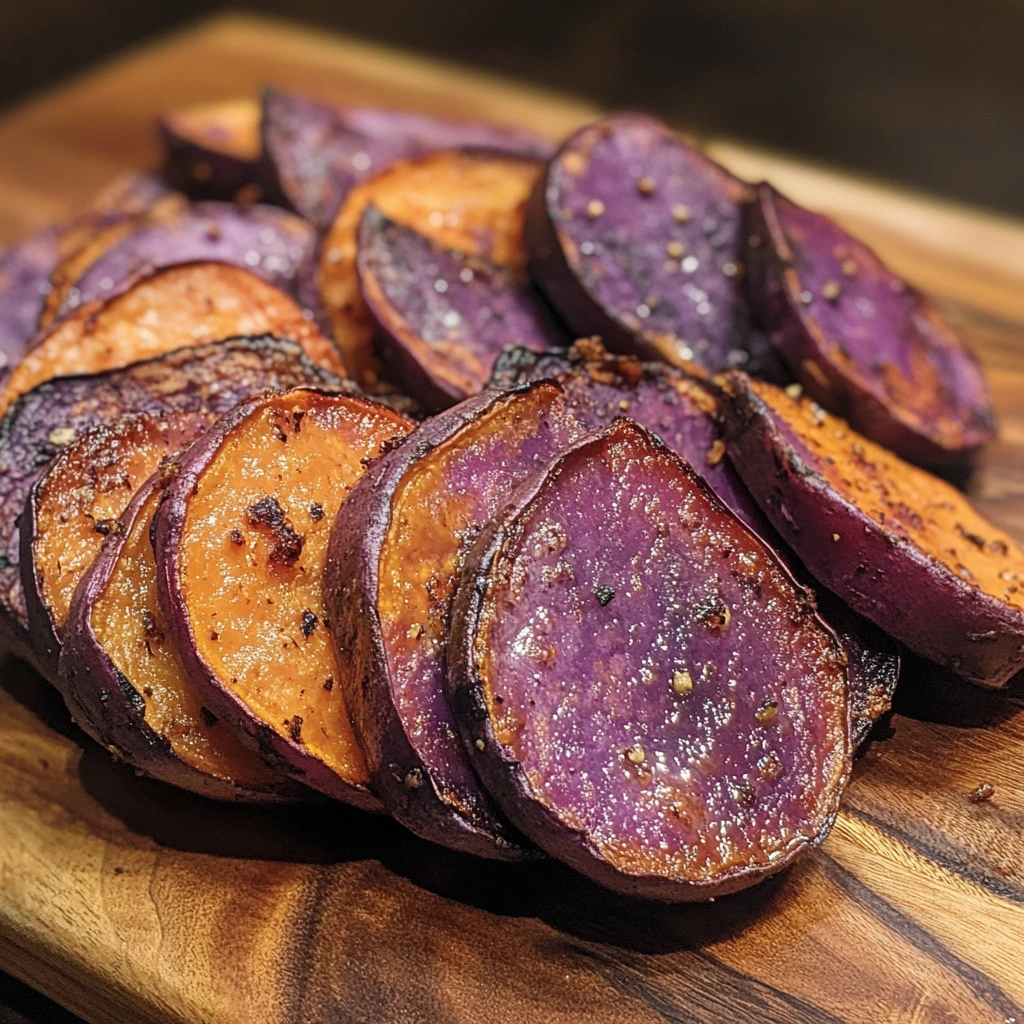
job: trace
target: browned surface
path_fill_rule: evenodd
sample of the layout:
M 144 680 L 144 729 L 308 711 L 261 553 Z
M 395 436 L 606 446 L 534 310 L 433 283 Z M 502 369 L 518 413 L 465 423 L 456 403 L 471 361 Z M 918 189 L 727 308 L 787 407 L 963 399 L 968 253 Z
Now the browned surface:
M 260 117 L 259 102 L 252 97 L 198 105 L 165 113 L 162 122 L 179 137 L 211 151 L 224 153 L 244 160 L 255 161 L 260 155 L 259 125 Z
M 806 397 L 795 398 L 781 389 L 765 382 L 753 381 L 754 390 L 812 454 L 813 466 L 836 492 L 897 540 L 911 543 L 931 559 L 947 567 L 957 578 L 1010 605 L 1024 610 L 1024 551 L 1014 538 L 978 513 L 955 487 L 924 470 L 911 465 L 851 429 L 846 422 L 830 414 Z
M 157 600 L 155 559 L 149 533 L 152 520 L 163 493 L 156 488 L 135 521 L 111 573 L 106 589 L 93 606 L 89 623 L 117 670 L 124 674 L 144 702 L 145 723 L 168 742 L 171 754 L 193 769 L 230 782 L 241 788 L 270 788 L 281 778 L 241 744 L 223 724 L 204 718 L 202 702 L 187 677 L 173 646 L 168 642 L 166 625 Z
M 540 167 L 533 162 L 503 157 L 485 158 L 470 154 L 441 153 L 398 163 L 354 188 L 347 196 L 323 242 L 318 270 L 319 286 L 339 347 L 357 379 L 371 381 L 375 372 L 370 346 L 374 324 L 360 293 L 356 265 L 357 235 L 363 212 L 371 202 L 384 216 L 409 226 L 441 245 L 489 258 L 497 263 L 522 266 L 525 261 L 521 238 L 524 207 Z
M 12 373 L 0 395 L 0 415 L 21 394 L 54 377 L 114 369 L 184 347 L 200 345 L 237 336 L 254 336 L 268 333 L 297 341 L 313 361 L 344 377 L 345 369 L 334 345 L 324 338 L 287 294 L 244 269 L 218 263 L 192 263 L 160 270 L 112 299 L 95 301 L 78 309 L 41 340 Z
M 399 415 L 359 399 L 298 391 L 265 401 L 225 436 L 217 452 L 198 480 L 187 507 L 178 558 L 185 598 L 198 653 L 222 684 L 245 703 L 256 722 L 292 740 L 347 784 L 365 786 L 370 778 L 345 705 L 322 602 L 321 582 L 331 528 L 347 493 L 384 442 L 407 433 L 412 424 Z
M 7 661 L 0 676 L 0 963 L 94 1022 L 223 1024 L 333 1020 L 397 1024 L 662 1024 L 666 1021 L 751 1024 L 1000 1024 L 1024 1020 L 1024 870 L 1020 847 L 1024 821 L 1024 713 L 1019 688 L 1004 695 L 944 690 L 936 679 L 905 690 L 891 730 L 859 761 L 836 828 L 823 847 L 772 883 L 713 905 L 668 910 L 610 898 L 553 865 L 509 867 L 470 861 L 418 842 L 390 822 L 353 812 L 266 811 L 213 805 L 136 778 L 71 728 L 57 698 L 24 669 Z M 489 116 L 559 135 L 588 116 L 586 107 L 349 43 L 235 19 L 152 49 L 0 120 L 0 230 L 6 238 L 84 203 L 105 179 L 125 167 L 156 162 L 152 116 L 174 105 L 229 97 L 269 81 L 339 101 L 383 103 L 456 116 Z M 746 177 L 768 176 L 796 200 L 834 214 L 878 248 L 898 273 L 934 292 L 983 357 L 1002 419 L 1002 439 L 988 450 L 970 489 L 984 513 L 1019 539 L 1024 538 L 1024 235 L 1022 226 L 719 142 L 713 151 Z M 995 786 L 992 801 L 972 804 L 967 796 L 983 781 Z

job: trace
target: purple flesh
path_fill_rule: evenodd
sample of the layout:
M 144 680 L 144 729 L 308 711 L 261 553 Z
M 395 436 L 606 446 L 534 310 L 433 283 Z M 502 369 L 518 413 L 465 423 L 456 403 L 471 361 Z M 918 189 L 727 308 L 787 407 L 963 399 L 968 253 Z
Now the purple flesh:
M 738 365 L 776 377 L 776 365 L 755 366 L 750 354 L 767 355 L 763 344 L 752 344 L 751 320 L 742 292 L 743 207 L 750 197 L 748 187 L 688 144 L 659 121 L 642 115 L 623 113 L 588 125 L 569 138 L 551 161 L 532 198 L 525 218 L 531 275 L 577 336 L 600 335 L 609 348 L 712 371 Z
M 312 363 L 295 343 L 270 337 L 236 339 L 181 350 L 121 369 L 98 374 L 57 378 L 18 398 L 0 422 L 0 650 L 5 646 L 21 656 L 30 658 L 27 634 L 29 626 L 20 576 L 19 521 L 31 488 L 53 458 L 80 433 L 97 424 L 109 422 L 128 413 L 192 410 L 222 413 L 264 389 L 282 390 L 303 384 L 339 384 L 338 378 Z
M 619 416 L 629 417 L 653 433 L 690 464 L 729 509 L 776 552 L 802 586 L 814 589 L 822 616 L 836 632 L 848 653 L 855 746 L 864 741 L 875 721 L 889 709 L 898 679 L 900 662 L 898 645 L 874 624 L 849 610 L 841 601 L 814 581 L 768 520 L 724 452 L 718 421 L 718 401 L 703 385 L 671 367 L 655 363 L 641 363 L 632 358 L 610 356 L 592 341 L 579 342 L 567 353 L 534 353 L 524 350 L 506 351 L 497 365 L 490 385 L 507 388 L 532 380 L 552 378 L 562 386 L 575 415 L 588 430 L 603 427 Z
M 768 185 L 761 184 L 748 218 L 748 291 L 752 305 L 779 354 L 810 395 L 829 410 L 847 419 L 855 429 L 912 462 L 940 466 L 965 459 L 995 435 L 994 414 L 984 375 L 974 355 L 922 295 L 890 271 L 869 248 L 826 217 L 794 204 Z
M 437 245 L 413 229 L 390 220 L 371 206 L 363 215 L 359 234 L 358 267 L 363 294 L 378 326 L 378 345 L 387 374 L 425 407 L 437 411 L 480 391 L 485 385 L 497 356 L 506 346 L 521 345 L 537 351 L 566 344 L 567 336 L 520 271 Z
M 833 635 L 775 556 L 728 511 L 682 461 L 635 424 L 619 420 L 558 459 L 481 534 L 467 560 L 453 615 L 450 679 L 452 705 L 474 764 L 512 822 L 542 848 L 603 884 L 635 896 L 672 900 L 704 899 L 746 887 L 786 866 L 825 836 L 832 823 L 849 770 L 846 660 Z
M 444 694 L 448 609 L 455 581 L 445 566 L 458 564 L 459 553 L 474 534 L 506 500 L 512 488 L 583 433 L 567 409 L 559 388 L 541 383 L 507 394 L 484 392 L 428 420 L 396 448 L 374 461 L 350 494 L 335 523 L 325 577 L 325 602 L 339 651 L 345 695 L 370 765 L 374 789 L 389 812 L 414 832 L 440 844 L 489 857 L 522 857 L 516 838 L 479 785 L 460 742 Z M 416 624 L 402 617 L 406 608 L 381 566 L 394 525 L 427 513 L 400 501 L 402 488 L 439 466 L 430 491 L 438 529 L 402 535 L 418 544 L 415 550 L 400 548 L 411 582 L 408 591 Z
M 339 108 L 310 99 L 269 89 L 264 92 L 261 130 L 263 141 L 266 185 L 268 197 L 289 207 L 320 228 L 329 225 L 341 200 L 356 183 L 378 172 L 395 160 L 438 149 L 473 147 L 484 147 L 526 156 L 547 157 L 552 146 L 531 133 L 484 124 L 443 121 L 415 114 L 360 108 Z
M 267 206 L 238 207 L 230 204 L 210 202 L 194 204 L 169 222 L 148 224 L 133 232 L 103 253 L 81 276 L 59 310 L 58 316 L 62 316 L 86 302 L 106 298 L 121 291 L 131 282 L 160 268 L 193 261 L 218 261 L 243 267 L 293 295 L 297 270 L 313 245 L 312 231 L 307 224 L 290 214 Z

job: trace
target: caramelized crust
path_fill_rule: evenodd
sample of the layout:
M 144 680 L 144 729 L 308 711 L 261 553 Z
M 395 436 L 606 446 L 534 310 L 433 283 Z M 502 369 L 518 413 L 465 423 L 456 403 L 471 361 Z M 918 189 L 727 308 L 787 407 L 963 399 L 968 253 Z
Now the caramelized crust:
M 178 138 L 189 141 L 202 149 L 223 153 L 241 160 L 256 161 L 260 155 L 261 147 L 259 134 L 260 106 L 255 99 L 237 99 L 197 105 L 174 111 L 160 119 Z

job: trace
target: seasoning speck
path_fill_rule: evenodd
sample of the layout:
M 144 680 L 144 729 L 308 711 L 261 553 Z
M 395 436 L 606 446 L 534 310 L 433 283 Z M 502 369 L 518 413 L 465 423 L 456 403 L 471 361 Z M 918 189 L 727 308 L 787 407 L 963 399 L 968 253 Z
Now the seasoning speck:
M 685 223 L 689 221 L 691 217 L 690 209 L 685 204 L 677 203 L 672 206 L 671 210 L 671 214 L 674 220 L 678 223 Z
M 706 456 L 706 462 L 709 467 L 714 467 L 719 465 L 722 461 L 726 453 L 726 447 L 724 442 L 720 438 L 711 445 Z
M 328 677 L 323 684 L 323 689 L 328 692 L 332 691 L 334 687 L 334 681 L 333 677 Z
M 76 434 L 74 428 L 68 427 L 59 427 L 50 431 L 48 435 L 48 440 L 50 444 L 61 447 L 66 446 L 74 441 Z
M 837 543 L 840 542 L 841 538 L 840 534 L 836 533 L 832 533 L 832 538 L 833 542 Z
M 598 585 L 593 592 L 599 603 L 603 607 L 609 604 L 615 596 L 615 591 L 612 587 L 605 585 Z
M 412 639 L 417 639 L 423 634 L 423 626 L 419 623 L 413 623 L 409 628 L 407 632 L 407 636 Z
M 626 757 L 629 762 L 635 765 L 643 764 L 646 759 L 646 755 L 642 746 L 636 744 L 626 751 Z
M 773 700 L 768 700 L 756 710 L 755 715 L 758 722 L 762 724 L 768 724 L 776 718 L 778 711 L 778 706 L 777 702 Z
M 690 693 L 693 689 L 694 684 L 691 674 L 687 669 L 674 671 L 672 682 L 672 691 L 678 695 L 684 695 Z
M 792 383 L 785 388 L 785 392 L 788 397 L 794 400 L 799 400 L 802 394 L 802 386 L 798 383 Z
M 680 259 L 686 254 L 686 248 L 685 244 L 677 240 L 671 240 L 666 245 L 666 251 L 669 256 L 675 259 Z
M 643 176 L 637 182 L 637 190 L 642 195 L 650 195 L 656 190 L 656 182 L 651 176 Z
M 858 264 L 852 259 L 845 259 L 841 265 L 841 269 L 844 275 L 848 277 L 856 277 L 858 272 Z
M 591 199 L 587 204 L 586 209 L 586 213 L 589 218 L 594 219 L 598 218 L 604 214 L 605 210 L 605 205 L 600 199 Z
M 236 529 L 233 529 L 230 534 L 231 543 L 237 546 L 242 546 L 245 542 L 244 537 L 240 530 Z
M 990 801 L 995 796 L 995 788 L 991 783 L 983 782 L 976 787 L 969 795 L 970 802 L 975 803 L 981 803 Z
M 486 746 L 484 740 L 478 738 L 475 742 L 475 746 L 478 751 L 484 751 Z
M 301 631 L 306 638 L 312 635 L 316 628 L 318 623 L 318 616 L 310 610 L 303 611 L 301 622 Z
M 418 789 L 422 783 L 422 777 L 420 769 L 412 769 L 404 778 L 404 784 L 407 789 Z
M 313 503 L 310 507 L 309 512 L 312 519 L 317 522 L 323 519 L 325 513 L 322 504 L 318 503 Z
M 835 280 L 829 280 L 822 288 L 822 294 L 825 299 L 831 302 L 835 302 L 840 296 L 842 291 L 842 287 L 839 281 Z

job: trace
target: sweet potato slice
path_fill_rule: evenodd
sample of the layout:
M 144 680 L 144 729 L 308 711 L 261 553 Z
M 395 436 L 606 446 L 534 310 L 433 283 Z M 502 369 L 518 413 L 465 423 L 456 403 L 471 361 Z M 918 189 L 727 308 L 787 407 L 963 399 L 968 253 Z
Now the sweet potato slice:
M 227 416 L 179 460 L 154 525 L 160 600 L 170 634 L 190 678 L 212 713 L 238 726 L 254 745 L 313 788 L 367 809 L 379 806 L 368 788 L 369 774 L 347 710 L 322 599 L 322 577 L 332 523 L 353 484 L 383 445 L 408 433 L 412 422 L 371 400 L 302 388 L 282 395 L 253 399 Z
M 479 256 L 467 255 L 434 243 L 413 229 L 386 218 L 371 206 L 364 212 L 359 235 L 357 266 L 363 298 L 377 327 L 377 348 L 390 376 L 427 409 L 443 409 L 483 389 L 497 356 L 507 346 L 519 344 L 538 351 L 566 343 L 567 337 L 521 269 L 498 264 Z
M 479 535 L 466 564 L 454 607 L 449 669 L 450 702 L 475 768 L 510 819 L 538 845 L 600 883 L 631 895 L 669 900 L 701 900 L 744 888 L 785 867 L 824 838 L 833 821 L 850 768 L 845 655 L 780 561 L 721 504 L 687 465 L 636 424 L 620 419 L 559 458 Z
M 723 408 L 727 448 L 738 470 L 770 520 L 812 574 L 853 608 L 921 656 L 946 666 L 975 683 L 999 687 L 1024 665 L 1024 551 L 1015 539 L 985 520 L 958 490 L 853 431 L 846 422 L 825 412 L 817 403 L 734 372 L 726 377 Z
M 478 123 L 445 121 L 413 113 L 369 108 L 339 108 L 304 97 L 269 88 L 263 95 L 261 132 L 263 141 L 265 174 L 269 195 L 318 226 L 326 226 L 351 187 L 397 160 L 434 150 L 472 147 L 483 147 L 538 158 L 549 156 L 551 144 L 526 131 Z
M 188 444 L 213 422 L 213 415 L 192 410 L 158 416 L 136 414 L 88 429 L 58 455 L 31 490 L 20 524 L 22 585 L 24 589 L 33 653 L 49 679 L 56 683 L 61 634 L 77 584 L 98 553 L 104 538 L 118 528 L 118 520 L 136 490 L 156 471 L 162 460 Z
M 140 487 L 83 577 L 71 605 L 60 663 L 65 701 L 78 725 L 114 755 L 154 778 L 216 799 L 273 802 L 310 798 L 313 793 L 269 767 L 247 748 L 205 707 L 186 676 L 171 642 L 157 600 L 155 559 L 149 534 L 151 522 L 162 496 L 163 476 L 158 473 Z
M 810 396 L 832 412 L 845 417 L 856 430 L 912 462 L 936 467 L 964 461 L 995 436 L 994 411 L 983 373 L 972 352 L 925 297 L 891 272 L 871 249 L 826 217 L 798 206 L 763 183 L 750 210 L 747 247 L 748 287 L 752 305 L 776 349 Z
M 491 858 L 522 857 L 520 840 L 494 808 L 473 773 L 460 742 L 443 693 L 450 603 L 464 545 L 507 498 L 512 487 L 582 433 L 556 384 L 541 383 L 510 393 L 484 392 L 428 420 L 400 446 L 373 463 L 355 488 L 335 525 L 324 583 L 326 607 L 339 652 L 339 673 L 369 762 L 374 788 L 388 811 L 415 833 L 442 845 Z
M 286 291 L 294 292 L 297 269 L 313 246 L 312 230 L 305 222 L 283 211 L 265 206 L 240 207 L 224 203 L 209 202 L 192 204 L 169 213 L 150 213 L 139 219 L 111 229 L 112 237 L 98 240 L 63 267 L 61 282 L 46 303 L 52 319 L 60 319 L 81 305 L 116 294 L 156 269 L 194 261 L 218 261 L 242 267 Z
M 577 342 L 567 353 L 534 353 L 519 349 L 507 351 L 496 366 L 491 384 L 506 388 L 542 378 L 555 379 L 563 389 L 576 417 L 589 428 L 607 427 L 616 417 L 627 416 L 651 431 L 695 470 L 734 514 L 776 552 L 802 586 L 814 588 L 819 611 L 838 636 L 847 653 L 855 746 L 863 742 L 876 720 L 890 708 L 899 675 L 900 659 L 897 644 L 870 622 L 846 608 L 840 601 L 817 584 L 776 532 L 745 485 L 727 456 L 718 423 L 719 402 L 710 389 L 674 368 L 661 363 L 642 363 L 633 357 L 609 355 L 594 339 Z
M 254 99 L 238 99 L 198 105 L 170 112 L 158 119 L 158 127 L 164 148 L 163 179 L 195 200 L 219 200 L 252 203 L 262 199 L 263 189 L 259 182 L 261 152 L 260 129 L 260 104 Z
M 110 370 L 179 349 L 234 337 L 271 334 L 297 341 L 311 360 L 342 377 L 346 371 L 334 344 L 322 336 L 291 297 L 245 269 L 217 263 L 193 263 L 158 270 L 109 300 L 89 303 L 58 323 L 38 342 L 14 370 L 0 393 L 0 416 L 18 396 L 54 377 Z
M 6 646 L 29 658 L 28 623 L 19 567 L 19 520 L 31 489 L 48 464 L 82 432 L 97 424 L 108 423 L 130 413 L 163 413 L 175 411 L 202 411 L 221 415 L 244 399 L 268 389 L 284 389 L 302 384 L 337 385 L 341 383 L 332 373 L 311 362 L 293 342 L 267 337 L 230 340 L 182 350 L 102 374 L 56 378 L 21 396 L 0 420 L 0 648 Z
M 550 161 L 531 198 L 526 217 L 526 236 L 532 277 L 576 335 L 600 335 L 608 347 L 692 369 L 716 370 L 739 364 L 763 373 L 769 368 L 751 365 L 751 320 L 741 290 L 743 207 L 750 195 L 748 187 L 652 117 L 624 113 L 596 121 L 573 134 Z
M 459 152 L 441 152 L 416 159 L 400 161 L 350 190 L 320 245 L 315 283 L 332 332 L 346 364 L 359 382 L 372 387 L 381 376 L 381 368 L 372 353 L 374 322 L 362 298 L 357 271 L 358 230 L 364 212 L 371 203 L 387 218 L 411 227 L 435 243 L 505 265 L 520 267 L 526 265 L 522 237 L 522 218 L 526 200 L 541 166 L 530 160 L 492 154 Z

